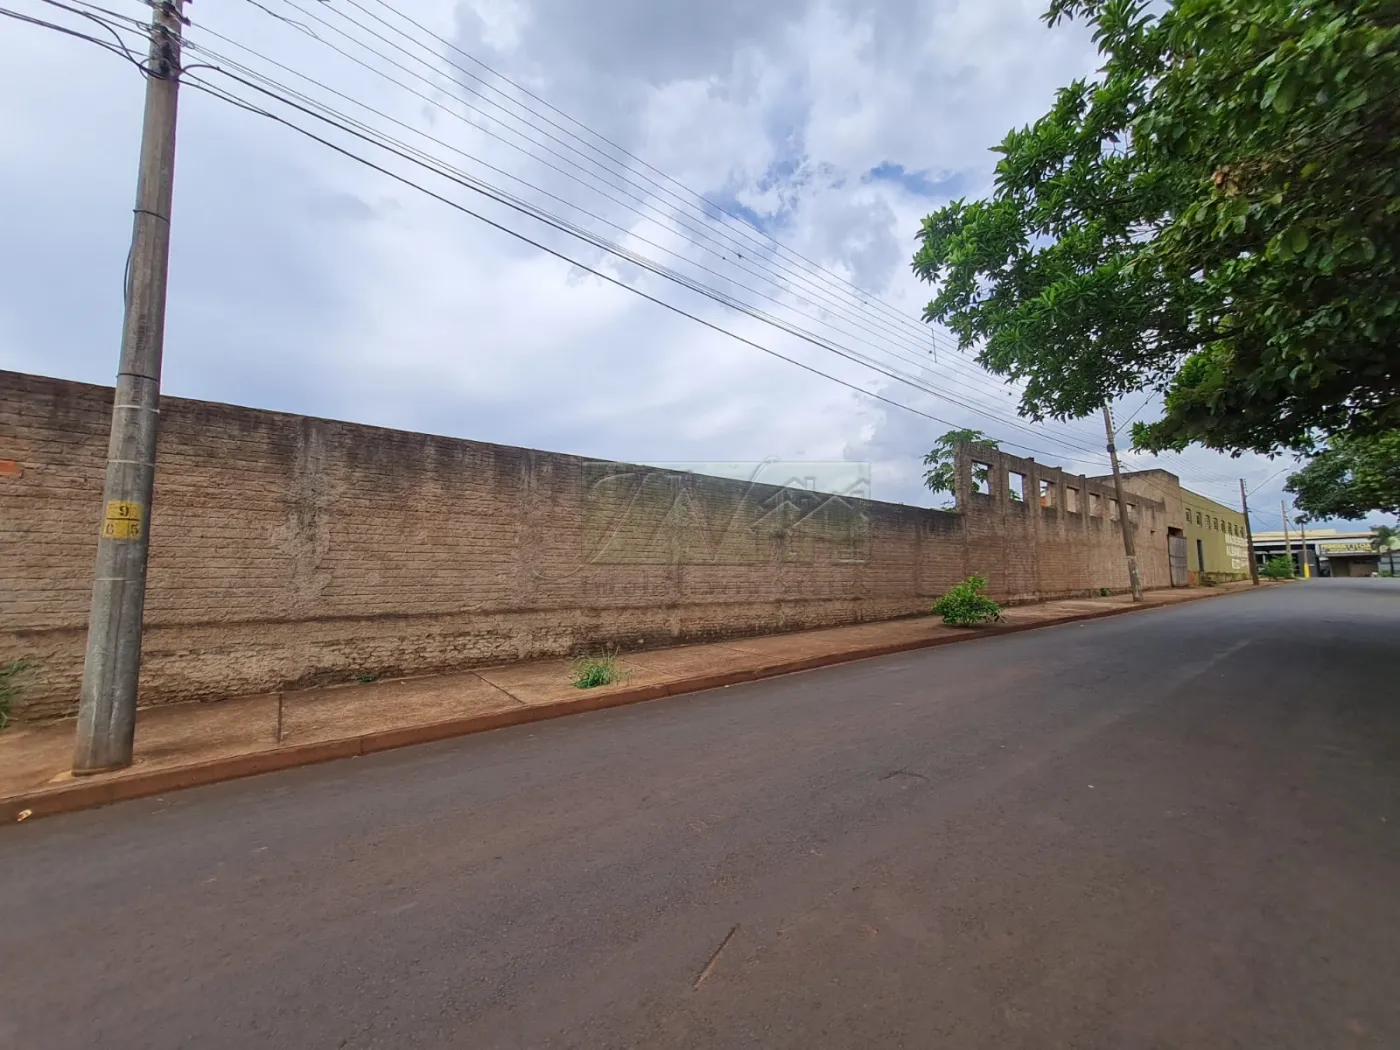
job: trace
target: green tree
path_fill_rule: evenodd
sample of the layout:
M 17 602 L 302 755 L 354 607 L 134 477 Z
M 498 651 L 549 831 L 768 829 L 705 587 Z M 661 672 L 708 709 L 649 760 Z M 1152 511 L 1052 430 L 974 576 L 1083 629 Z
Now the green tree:
M 1327 448 L 1312 458 L 1302 469 L 1288 477 L 1284 488 L 1294 495 L 1294 504 L 1314 519 L 1337 518 L 1357 519 L 1373 511 L 1400 513 L 1400 430 L 1372 436 L 1337 436 L 1330 441 Z
M 1119 396 L 1150 387 L 1166 395 L 1163 419 L 1133 426 L 1134 445 L 1147 449 L 1181 448 L 1194 441 L 1221 450 L 1308 448 L 1318 432 L 1375 433 L 1400 426 L 1400 173 L 1400 6 L 1392 0 L 1171 0 L 1159 18 L 1144 0 L 1053 0 L 1046 21 L 1081 17 L 1091 24 L 1104 61 L 1099 76 L 1067 85 L 1044 118 L 1005 136 L 990 198 L 954 202 L 925 219 L 914 270 L 938 287 L 924 317 L 945 323 L 989 370 L 1024 383 L 1021 413 L 1034 419 L 1082 417 Z
M 1373 527 L 1371 542 L 1372 546 L 1377 552 L 1381 552 L 1400 547 L 1400 530 L 1388 525 L 1382 525 Z
M 934 493 L 956 494 L 956 481 L 955 464 L 956 446 L 961 442 L 986 445 L 994 449 L 999 447 L 997 442 L 979 430 L 971 429 L 953 429 L 941 436 L 931 451 L 924 456 L 923 463 L 927 468 L 924 479 L 926 486 Z M 975 466 L 973 471 L 974 481 L 985 485 L 988 481 L 988 472 L 985 466 Z

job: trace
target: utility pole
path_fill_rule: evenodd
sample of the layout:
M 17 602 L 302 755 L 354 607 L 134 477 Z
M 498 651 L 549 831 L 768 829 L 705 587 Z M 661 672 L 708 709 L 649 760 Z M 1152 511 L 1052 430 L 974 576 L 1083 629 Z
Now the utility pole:
M 1136 560 L 1133 534 L 1123 487 L 1110 406 L 1105 402 L 1103 410 L 1107 441 L 1107 449 L 1110 456 L 1125 550 L 1129 573 L 1132 598 L 1133 602 L 1140 602 L 1144 599 Z
M 1243 513 L 1245 522 L 1249 564 L 1252 582 L 1253 586 L 1259 586 L 1259 575 L 1252 533 L 1252 526 L 1250 521 L 1245 482 L 1243 477 L 1240 481 L 1240 487 Z
M 124 323 L 109 442 L 102 515 L 72 771 L 81 776 L 131 765 L 140 661 L 151 504 L 159 415 L 159 386 L 163 346 L 176 135 L 177 101 L 184 0 L 155 0 L 153 10 L 134 222 L 127 280 Z
M 1307 516 L 1300 516 L 1298 522 L 1300 533 L 1300 539 L 1302 570 L 1302 575 L 1303 579 L 1310 579 L 1310 568 L 1306 537 L 1306 528 Z
M 1297 575 L 1296 566 L 1294 559 L 1292 542 L 1289 530 L 1289 522 L 1286 509 L 1286 501 L 1281 500 L 1281 516 L 1285 538 L 1287 556 L 1295 576 Z

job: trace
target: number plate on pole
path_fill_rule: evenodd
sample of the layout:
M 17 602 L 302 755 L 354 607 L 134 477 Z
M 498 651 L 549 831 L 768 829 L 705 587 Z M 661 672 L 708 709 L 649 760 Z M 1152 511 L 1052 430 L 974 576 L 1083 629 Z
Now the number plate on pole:
M 127 501 L 107 501 L 101 533 L 103 538 L 117 540 L 135 540 L 141 537 L 142 508 L 139 503 Z

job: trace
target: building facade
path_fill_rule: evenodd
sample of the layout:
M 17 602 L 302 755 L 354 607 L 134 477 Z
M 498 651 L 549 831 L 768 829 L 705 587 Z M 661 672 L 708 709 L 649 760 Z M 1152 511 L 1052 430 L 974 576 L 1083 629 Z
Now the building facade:
M 1255 535 L 1255 559 L 1261 567 L 1271 558 L 1291 555 L 1296 575 L 1311 577 L 1363 577 L 1378 573 L 1400 573 L 1400 549 L 1376 550 L 1373 545 L 1371 532 L 1340 532 L 1334 529 L 1300 529 L 1291 530 L 1287 536 L 1282 532 L 1262 532 Z
M 1173 579 L 1176 586 L 1238 581 L 1249 577 L 1250 570 L 1247 532 L 1242 512 L 1183 487 L 1177 476 L 1165 470 L 1154 469 L 1123 473 L 1124 490 L 1158 499 L 1166 506 L 1169 543 L 1173 551 Z M 1098 479 L 1111 483 L 1111 475 Z
M 1183 488 L 1182 495 L 1189 564 L 1202 580 L 1225 582 L 1247 578 L 1250 574 L 1248 538 L 1244 515 L 1239 511 Z

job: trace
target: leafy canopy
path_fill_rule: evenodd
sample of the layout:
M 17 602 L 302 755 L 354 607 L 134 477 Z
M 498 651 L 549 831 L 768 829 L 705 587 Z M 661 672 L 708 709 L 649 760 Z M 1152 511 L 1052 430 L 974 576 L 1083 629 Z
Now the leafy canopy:
M 1357 519 L 1373 511 L 1400 513 L 1400 430 L 1372 436 L 1338 436 L 1331 441 L 1328 448 L 1314 457 L 1299 471 L 1290 475 L 1284 488 L 1294 495 L 1294 504 L 1313 519 L 1340 518 Z
M 1309 447 L 1317 432 L 1373 432 L 1400 427 L 1400 83 L 1400 6 L 1392 0 L 1172 0 L 1159 18 L 1144 0 L 1052 0 L 1047 22 L 1081 17 L 1090 23 L 1105 63 L 1096 79 L 1076 81 L 1059 92 L 1052 110 L 1032 125 L 1009 133 L 999 147 L 994 192 L 987 200 L 954 202 L 924 220 L 914 270 L 938 287 L 924 318 L 946 324 L 989 370 L 1024 383 L 1021 413 L 1034 419 L 1082 417 L 1114 398 L 1150 387 L 1166 395 L 1163 419 L 1132 428 L 1136 447 L 1157 450 L 1197 443 L 1228 451 Z
M 956 447 L 961 442 L 985 445 L 995 448 L 999 447 L 997 442 L 979 430 L 971 429 L 955 429 L 947 432 L 937 440 L 934 448 L 924 456 L 923 462 L 927 469 L 924 476 L 925 485 L 934 493 L 945 492 L 949 494 L 956 494 L 956 472 L 955 465 Z M 984 483 L 988 480 L 988 472 L 985 466 L 977 466 L 973 470 L 975 480 Z

